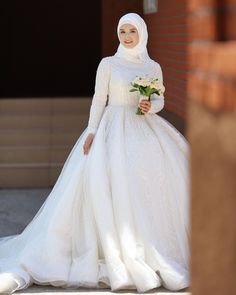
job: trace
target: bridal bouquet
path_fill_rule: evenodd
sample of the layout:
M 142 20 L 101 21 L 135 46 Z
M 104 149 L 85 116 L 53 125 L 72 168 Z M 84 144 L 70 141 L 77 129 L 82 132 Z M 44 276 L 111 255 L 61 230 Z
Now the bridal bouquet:
M 131 84 L 133 87 L 134 88 L 130 89 L 130 92 L 139 91 L 140 97 L 139 102 L 141 102 L 141 100 L 145 99 L 150 101 L 150 96 L 155 93 L 159 95 L 162 95 L 160 94 L 164 93 L 165 89 L 164 85 L 160 82 L 158 78 L 142 77 L 136 76 L 136 77 L 131 83 Z M 144 115 L 140 107 L 138 107 L 136 113 L 136 114 L 140 115 Z

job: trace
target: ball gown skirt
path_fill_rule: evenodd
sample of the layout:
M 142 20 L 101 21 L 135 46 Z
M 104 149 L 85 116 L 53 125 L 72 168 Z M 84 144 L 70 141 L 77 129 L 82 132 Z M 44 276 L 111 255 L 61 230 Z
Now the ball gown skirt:
M 75 288 L 82 287 L 101 288 L 106 287 L 112 290 L 135 289 L 141 293 L 161 285 L 170 290 L 178 290 L 189 286 L 189 180 L 188 161 L 189 149 L 188 142 L 177 129 L 161 116 L 149 114 L 139 116 L 135 114 L 136 106 L 130 105 L 108 105 L 105 109 L 88 156 L 83 154 L 83 145 L 88 132 L 86 128 L 74 145 L 51 192 L 37 213 L 21 234 L 0 238 L 0 276 L 9 275 L 18 283 L 17 289 L 23 289 L 33 284 L 60 286 L 64 288 Z

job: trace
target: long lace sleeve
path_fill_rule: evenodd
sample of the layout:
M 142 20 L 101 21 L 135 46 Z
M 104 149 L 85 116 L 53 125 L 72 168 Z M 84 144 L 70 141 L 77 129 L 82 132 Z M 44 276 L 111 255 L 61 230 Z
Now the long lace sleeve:
M 90 109 L 88 124 L 87 129 L 88 133 L 92 133 L 95 134 L 98 128 L 98 126 L 102 117 L 106 103 L 108 95 L 108 91 L 110 72 L 110 68 L 109 61 L 108 57 L 104 57 L 100 62 L 97 69 L 95 85 L 95 90 L 92 101 Z
M 147 113 L 151 114 L 155 114 L 160 111 L 164 108 L 164 94 L 158 95 L 154 93 L 154 94 L 151 95 L 151 107 Z M 157 62 L 157 78 L 161 81 L 159 82 L 163 83 L 163 76 L 161 67 Z

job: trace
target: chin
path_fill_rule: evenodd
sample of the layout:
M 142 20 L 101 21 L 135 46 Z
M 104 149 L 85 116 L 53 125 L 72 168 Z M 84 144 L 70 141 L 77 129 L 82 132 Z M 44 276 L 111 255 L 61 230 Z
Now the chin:
M 131 48 L 130 49 L 136 46 L 132 44 L 124 44 L 126 43 L 122 44 L 127 48 Z

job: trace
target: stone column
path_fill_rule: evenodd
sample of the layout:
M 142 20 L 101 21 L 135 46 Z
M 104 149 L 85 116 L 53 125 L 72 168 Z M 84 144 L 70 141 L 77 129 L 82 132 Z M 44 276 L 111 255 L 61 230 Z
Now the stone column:
M 189 58 L 188 95 L 190 106 L 188 113 L 188 123 L 187 132 L 191 147 L 191 221 L 192 225 L 191 242 L 191 290 L 193 295 L 229 295 L 236 294 L 236 41 L 236 32 L 235 28 L 236 22 L 236 1 L 218 0 L 190 0 L 188 4 L 189 26 L 189 39 L 190 43 L 188 53 Z

